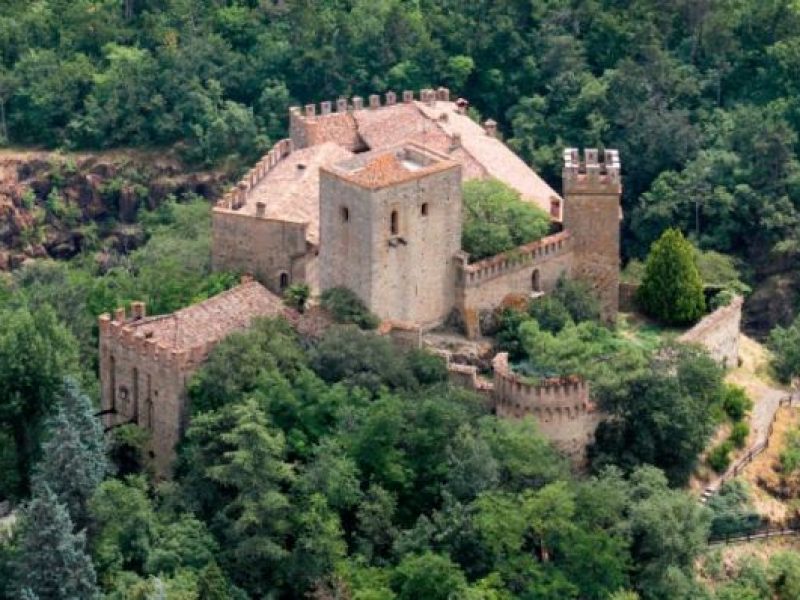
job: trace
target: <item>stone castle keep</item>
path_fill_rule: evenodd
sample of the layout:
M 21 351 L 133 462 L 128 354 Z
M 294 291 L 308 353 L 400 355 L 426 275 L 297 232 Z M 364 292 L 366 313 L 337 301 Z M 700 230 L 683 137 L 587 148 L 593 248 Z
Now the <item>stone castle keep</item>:
M 100 318 L 100 340 L 102 399 L 108 425 L 132 421 L 153 431 L 153 454 L 158 475 L 168 475 L 174 446 L 186 425 L 186 383 L 214 346 L 230 332 L 246 328 L 255 317 L 283 315 L 298 322 L 297 316 L 282 305 L 278 295 L 291 284 L 306 283 L 314 295 L 333 287 L 348 287 L 384 322 L 383 331 L 410 339 L 445 323 L 458 323 L 468 338 L 480 338 L 486 319 L 509 297 L 529 297 L 551 292 L 560 276 L 579 277 L 590 284 L 600 300 L 605 319 L 613 319 L 619 307 L 621 165 L 616 151 L 565 149 L 562 198 L 499 139 L 495 122 L 476 123 L 467 114 L 466 100 L 451 101 L 447 88 L 402 94 L 347 99 L 290 109 L 290 138 L 278 142 L 213 209 L 213 268 L 246 273 L 257 279 L 171 315 L 148 317 L 142 304 Z M 566 451 L 578 455 L 592 436 L 598 420 L 585 382 L 553 380 L 534 387 L 514 375 L 501 354 L 494 361 L 495 382 L 484 381 L 471 366 L 450 364 L 452 378 L 487 395 L 498 415 L 514 417 L 532 413 L 539 421 L 543 432 Z M 495 178 L 515 189 L 523 199 L 549 212 L 553 234 L 505 253 L 472 263 L 461 247 L 463 180 Z

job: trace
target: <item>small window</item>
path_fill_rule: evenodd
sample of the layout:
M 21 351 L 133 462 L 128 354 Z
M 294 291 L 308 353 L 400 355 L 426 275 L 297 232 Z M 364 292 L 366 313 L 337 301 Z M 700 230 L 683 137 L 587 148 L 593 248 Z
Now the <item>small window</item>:
M 348 222 L 350 217 L 349 212 L 349 208 L 344 206 L 342 207 L 341 208 L 341 218 L 342 222 Z
M 532 292 L 541 292 L 540 285 L 540 278 L 539 269 L 533 271 L 532 276 Z
M 422 216 L 427 216 L 428 214 L 428 203 L 422 203 L 420 211 Z
M 397 235 L 399 230 L 399 218 L 397 210 L 392 211 L 390 219 L 390 231 L 391 235 Z
M 279 277 L 279 286 L 281 290 L 285 290 L 289 285 L 289 277 L 288 273 L 284 272 L 282 272 Z

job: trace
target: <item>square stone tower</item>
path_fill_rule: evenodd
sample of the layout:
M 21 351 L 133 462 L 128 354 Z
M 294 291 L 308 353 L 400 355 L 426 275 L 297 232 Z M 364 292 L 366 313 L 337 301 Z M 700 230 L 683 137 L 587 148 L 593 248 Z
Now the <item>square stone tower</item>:
M 331 168 L 320 169 L 320 236 L 319 277 L 321 290 L 342 286 L 355 292 L 371 311 L 383 319 L 416 323 L 425 326 L 433 326 L 445 320 L 455 304 L 456 256 L 460 252 L 462 219 L 461 166 L 447 157 L 417 144 L 409 143 L 395 148 L 360 154 Z
M 564 203 L 564 228 L 571 233 L 574 258 L 572 275 L 590 284 L 600 300 L 603 318 L 608 321 L 613 321 L 618 311 L 619 301 L 621 193 L 620 162 L 617 150 L 605 150 L 601 161 L 597 149 L 585 149 L 582 160 L 577 149 L 569 148 L 564 151 L 563 185 Z

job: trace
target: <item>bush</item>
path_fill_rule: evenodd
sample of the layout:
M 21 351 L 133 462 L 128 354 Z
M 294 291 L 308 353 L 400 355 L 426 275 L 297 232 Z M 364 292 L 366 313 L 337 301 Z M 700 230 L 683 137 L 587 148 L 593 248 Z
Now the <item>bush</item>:
M 730 453 L 733 448 L 733 443 L 728 440 L 718 445 L 710 451 L 707 457 L 707 462 L 712 469 L 718 473 L 722 473 L 729 467 L 731 462 Z
M 283 294 L 284 301 L 286 305 L 297 310 L 302 313 L 304 311 L 306 303 L 310 295 L 310 289 L 308 285 L 304 283 L 294 284 L 286 289 Z
M 572 319 L 570 314 L 563 302 L 551 295 L 547 295 L 530 301 L 528 310 L 529 314 L 537 321 L 541 329 L 555 334 L 562 330 Z
M 348 288 L 336 287 L 324 291 L 321 296 L 321 304 L 331 315 L 336 322 L 343 324 L 353 324 L 363 329 L 375 329 L 380 322 L 378 317 L 370 312 L 358 296 Z
M 577 279 L 568 279 L 563 275 L 561 275 L 552 294 L 553 298 L 561 302 L 564 306 L 574 321 L 578 323 L 585 321 L 597 321 L 600 317 L 600 303 L 588 284 L 584 281 Z
M 685 324 L 696 321 L 706 310 L 702 281 L 697 267 L 695 250 L 678 229 L 668 229 L 652 246 L 646 262 L 643 280 L 637 294 L 637 302 L 648 315 L 669 324 Z
M 723 409 L 730 419 L 736 422 L 741 421 L 747 412 L 752 409 L 753 404 L 743 387 L 730 384 L 726 384 L 723 393 Z
M 729 440 L 739 449 L 744 448 L 745 445 L 750 432 L 749 425 L 745 422 L 741 421 L 734 424 Z
M 787 383 L 794 377 L 800 376 L 800 314 L 788 328 L 777 326 L 771 332 L 767 344 L 774 354 L 772 362 L 773 369 L 780 380 Z
M 472 260 L 478 260 L 504 252 L 526 243 L 539 239 L 548 233 L 550 225 L 550 216 L 535 205 L 521 200 L 517 191 L 496 179 L 472 180 L 465 183 L 463 188 L 464 220 L 462 231 L 462 248 L 469 253 Z

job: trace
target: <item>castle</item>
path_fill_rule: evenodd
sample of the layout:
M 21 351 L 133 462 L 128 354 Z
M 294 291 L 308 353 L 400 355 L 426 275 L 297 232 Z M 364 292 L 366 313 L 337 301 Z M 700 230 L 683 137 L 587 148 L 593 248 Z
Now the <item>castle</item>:
M 139 302 L 128 316 L 123 309 L 100 318 L 100 340 L 102 400 L 107 425 L 133 421 L 153 431 L 153 454 L 158 474 L 168 474 L 173 449 L 186 424 L 186 383 L 218 341 L 260 316 L 291 315 L 277 296 L 291 284 L 306 283 L 315 294 L 333 287 L 349 287 L 391 330 L 424 332 L 446 323 L 457 323 L 468 338 L 480 337 L 488 317 L 509 297 L 528 297 L 550 292 L 560 277 L 578 277 L 589 283 L 600 301 L 604 318 L 614 319 L 619 301 L 621 167 L 616 150 L 564 151 L 563 199 L 499 139 L 495 122 L 476 123 L 468 115 L 468 101 L 451 101 L 447 88 L 421 90 L 417 97 L 410 91 L 370 96 L 366 105 L 360 97 L 290 109 L 290 138 L 278 142 L 213 209 L 212 263 L 215 269 L 250 273 L 260 283 L 250 282 L 175 314 L 148 318 Z M 552 382 L 533 390 L 513 374 L 500 356 L 495 361 L 495 384 L 486 383 L 470 366 L 450 365 L 453 378 L 487 394 L 500 416 L 536 415 L 545 434 L 570 453 L 580 452 L 591 438 L 598 419 L 585 384 L 573 381 Z M 494 177 L 518 191 L 522 199 L 548 211 L 552 222 L 552 235 L 493 257 L 471 263 L 461 246 L 463 180 Z

